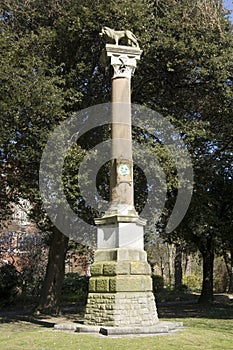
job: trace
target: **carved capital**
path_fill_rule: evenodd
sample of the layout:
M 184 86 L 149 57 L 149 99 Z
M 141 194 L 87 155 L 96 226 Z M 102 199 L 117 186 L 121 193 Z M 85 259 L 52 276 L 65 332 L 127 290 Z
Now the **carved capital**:
M 111 57 L 111 65 L 113 66 L 114 72 L 114 76 L 112 77 L 126 77 L 130 78 L 134 73 L 136 66 L 136 60 L 135 58 L 131 58 L 126 55 L 114 55 L 112 56 Z
M 122 46 L 112 45 L 107 44 L 106 47 L 106 56 L 110 58 L 110 63 L 113 67 L 114 71 L 114 75 L 113 78 L 118 77 L 125 77 L 129 78 L 133 75 L 136 68 L 137 62 L 137 60 L 140 60 L 140 56 L 142 52 L 140 49 L 133 47 Z

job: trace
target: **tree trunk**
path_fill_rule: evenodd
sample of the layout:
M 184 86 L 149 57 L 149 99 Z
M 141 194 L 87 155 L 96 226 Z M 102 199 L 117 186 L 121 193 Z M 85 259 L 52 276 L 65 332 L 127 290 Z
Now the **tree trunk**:
M 182 289 L 182 248 L 180 244 L 176 244 L 175 258 L 174 263 L 174 270 L 175 288 L 176 290 L 181 291 Z
M 229 278 L 228 293 L 233 293 L 233 249 L 230 249 L 230 254 L 228 254 L 228 252 L 225 248 L 223 251 L 223 256 L 227 272 Z
M 198 301 L 200 303 L 211 303 L 213 300 L 213 276 L 214 256 L 214 251 L 212 245 L 212 238 L 208 239 L 205 247 L 199 248 L 201 252 L 203 260 L 203 276 L 202 289 L 201 294 Z
M 63 281 L 64 280 L 65 266 L 65 257 L 67 249 L 69 239 L 65 236 L 56 228 L 54 228 L 51 242 L 49 252 L 48 262 L 47 267 L 45 279 L 42 288 L 38 305 L 35 311 L 39 314 L 51 314 L 56 315 L 60 313 L 60 308 L 59 306 Z
M 167 243 L 167 247 L 168 261 L 168 273 L 169 285 L 171 288 L 172 282 L 172 263 L 173 263 L 171 255 L 170 247 Z
M 233 249 L 231 249 L 230 252 L 230 264 L 229 279 L 229 284 L 228 293 L 233 293 Z
M 192 259 L 190 253 L 191 252 L 186 251 L 185 256 L 185 261 L 184 272 L 185 276 L 189 276 L 191 275 L 192 267 Z
M 160 257 L 160 263 L 161 275 L 164 279 L 164 268 L 163 259 L 164 258 Z

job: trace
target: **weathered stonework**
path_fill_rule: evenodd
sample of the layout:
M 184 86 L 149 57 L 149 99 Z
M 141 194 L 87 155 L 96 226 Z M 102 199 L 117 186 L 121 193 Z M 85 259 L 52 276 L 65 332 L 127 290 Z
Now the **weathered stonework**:
M 108 326 L 144 326 L 154 326 L 158 321 L 157 312 L 156 312 L 153 294 L 150 292 L 119 292 L 117 293 L 89 293 L 85 317 L 85 324 L 91 325 Z
M 152 288 L 151 270 L 149 265 L 146 260 L 146 255 L 145 251 L 139 250 L 118 248 L 109 250 L 97 250 L 95 256 L 95 261 L 91 268 L 91 277 L 89 283 L 89 291 L 85 317 L 85 325 L 112 326 L 153 326 L 158 322 L 158 318 Z

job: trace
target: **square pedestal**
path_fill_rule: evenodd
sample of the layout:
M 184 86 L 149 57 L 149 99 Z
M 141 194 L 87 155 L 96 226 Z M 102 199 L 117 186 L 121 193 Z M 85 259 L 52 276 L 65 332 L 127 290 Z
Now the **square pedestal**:
M 98 249 L 124 248 L 142 249 L 143 251 L 144 245 L 144 228 L 143 226 L 133 222 L 118 222 L 111 225 L 102 225 L 97 228 L 97 245 Z
M 98 249 L 95 254 L 95 260 L 91 268 L 91 277 L 89 283 L 89 292 L 85 315 L 85 325 L 119 327 L 131 326 L 129 327 L 139 326 L 143 327 L 148 326 L 154 326 L 158 321 L 158 317 L 152 288 L 151 269 L 147 261 L 147 256 L 145 251 L 141 249 L 126 248 L 105 249 Z

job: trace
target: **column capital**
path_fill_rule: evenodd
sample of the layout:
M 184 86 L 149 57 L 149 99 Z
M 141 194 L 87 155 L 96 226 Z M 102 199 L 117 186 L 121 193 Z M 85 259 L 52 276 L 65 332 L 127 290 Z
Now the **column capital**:
M 138 60 L 140 60 L 140 57 L 143 51 L 136 47 L 118 45 L 106 44 L 106 46 L 103 53 L 104 57 L 104 61 L 106 62 L 106 58 L 110 57 L 110 64 L 113 66 L 114 72 L 113 78 L 118 77 L 122 77 L 131 78 L 131 77 L 134 73 L 136 67 L 137 61 Z

